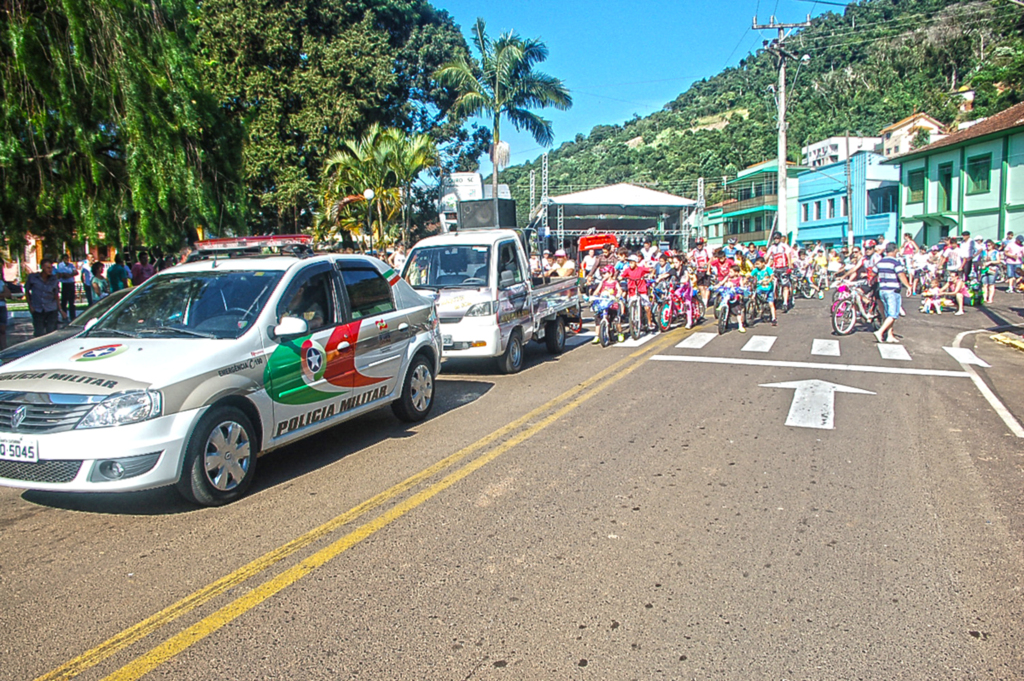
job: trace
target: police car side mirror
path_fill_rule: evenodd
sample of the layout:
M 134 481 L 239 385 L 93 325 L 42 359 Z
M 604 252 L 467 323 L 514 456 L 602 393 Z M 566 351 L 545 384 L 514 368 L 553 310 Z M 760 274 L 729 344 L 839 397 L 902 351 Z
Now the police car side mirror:
M 306 321 L 298 317 L 292 316 L 286 316 L 281 318 L 278 324 L 273 330 L 273 338 L 285 339 L 297 337 L 308 333 L 308 325 Z

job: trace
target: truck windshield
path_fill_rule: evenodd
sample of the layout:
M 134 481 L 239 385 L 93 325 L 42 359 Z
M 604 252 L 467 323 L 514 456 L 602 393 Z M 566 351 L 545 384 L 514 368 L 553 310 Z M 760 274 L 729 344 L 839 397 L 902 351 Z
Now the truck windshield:
M 118 335 L 134 337 L 237 338 L 250 328 L 280 280 L 283 273 L 270 271 L 223 271 L 219 272 L 192 272 L 157 276 L 133 291 L 124 302 L 89 330 L 88 336 Z
M 433 246 L 417 248 L 413 250 L 407 260 L 403 274 L 404 279 L 413 287 L 438 289 L 458 287 L 475 288 L 486 286 L 489 274 L 490 247 L 485 245 L 458 245 L 456 246 Z

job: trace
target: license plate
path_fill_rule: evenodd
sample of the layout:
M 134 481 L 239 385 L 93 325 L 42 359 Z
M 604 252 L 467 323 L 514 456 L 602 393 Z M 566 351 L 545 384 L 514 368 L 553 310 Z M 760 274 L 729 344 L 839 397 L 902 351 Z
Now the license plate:
M 18 461 L 25 462 L 38 462 L 38 444 L 37 440 L 20 437 L 0 436 L 0 460 Z
M 445 347 L 453 345 L 453 340 L 451 335 L 443 335 L 442 338 L 442 342 Z

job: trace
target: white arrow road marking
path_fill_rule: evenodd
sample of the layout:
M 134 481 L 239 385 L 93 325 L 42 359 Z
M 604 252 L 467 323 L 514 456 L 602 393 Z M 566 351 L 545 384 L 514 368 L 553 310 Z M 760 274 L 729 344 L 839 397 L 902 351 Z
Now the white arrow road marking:
M 955 359 L 959 364 L 971 364 L 983 367 L 991 367 L 991 365 L 981 359 L 971 350 L 967 348 L 951 347 L 943 347 L 943 349 Z
M 719 335 L 718 334 L 705 332 L 695 332 L 674 347 L 684 349 L 701 349 Z
M 904 346 L 897 344 L 878 344 L 877 348 L 882 359 L 891 360 L 910 361 L 911 357 Z
M 776 337 L 772 336 L 767 336 L 753 335 L 740 351 L 751 352 L 761 352 L 768 353 L 776 340 Z
M 840 343 L 838 340 L 826 339 L 813 339 L 811 354 L 813 355 L 839 357 L 840 355 Z
M 819 429 L 834 429 L 834 396 L 836 392 L 872 395 L 876 394 L 868 391 L 814 379 L 762 385 L 759 387 L 791 389 L 795 391 L 785 425 L 797 427 Z

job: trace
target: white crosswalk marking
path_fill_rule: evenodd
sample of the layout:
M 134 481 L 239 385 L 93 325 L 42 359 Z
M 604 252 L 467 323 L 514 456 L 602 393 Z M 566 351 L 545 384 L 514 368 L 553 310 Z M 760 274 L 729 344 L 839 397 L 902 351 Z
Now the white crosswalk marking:
M 741 350 L 745 352 L 761 352 L 766 353 L 770 351 L 773 345 L 776 340 L 776 336 L 760 336 L 756 335 L 751 337 Z
M 657 334 L 647 333 L 636 340 L 629 338 L 622 342 L 616 344 L 617 347 L 630 348 L 638 347 L 654 339 Z
M 972 350 L 965 348 L 944 347 L 943 349 L 955 359 L 958 363 L 965 364 L 972 364 L 984 367 L 992 366 L 978 357 Z
M 897 344 L 878 344 L 877 348 L 882 359 L 889 360 L 910 361 L 911 357 L 904 346 Z
M 718 334 L 714 333 L 700 332 L 695 332 L 680 343 L 675 346 L 676 348 L 685 349 L 701 349 L 717 336 Z
M 814 339 L 812 345 L 811 354 L 813 355 L 837 357 L 841 357 L 840 346 L 840 341 L 831 339 Z

